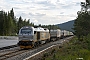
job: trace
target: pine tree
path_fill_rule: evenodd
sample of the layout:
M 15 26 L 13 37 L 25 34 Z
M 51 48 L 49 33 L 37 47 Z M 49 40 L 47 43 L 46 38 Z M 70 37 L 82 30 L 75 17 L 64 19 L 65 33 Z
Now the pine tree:
M 5 11 L 4 13 L 4 20 L 3 25 L 4 35 L 6 36 L 8 33 L 8 29 L 7 25 L 8 25 L 7 17 L 7 13 Z
M 11 11 L 10 9 L 10 16 L 12 20 L 13 25 L 12 29 L 12 33 L 15 34 L 17 31 L 17 27 L 16 18 L 15 18 L 13 9 L 13 7 Z
M 77 19 L 75 20 L 74 27 L 75 33 L 77 37 L 78 35 L 78 38 L 80 38 L 84 36 L 87 36 L 90 32 L 90 27 L 89 29 L 90 25 L 90 14 L 89 16 L 88 12 L 81 12 L 80 14 L 79 12 Z
M 11 11 L 10 9 L 10 15 L 14 22 L 14 14 L 13 7 Z
M 90 1 L 88 0 L 85 1 L 87 2 L 81 2 L 81 11 L 78 12 L 78 16 L 75 21 L 74 26 L 75 33 L 76 35 L 79 39 L 84 36 L 88 36 L 86 35 L 90 34 L 90 28 L 89 30 L 90 24 L 90 14 L 89 13 L 90 11 L 87 11 L 89 7 L 90 3 Z
M 12 33 L 13 29 L 13 25 L 14 27 L 13 21 L 11 17 L 9 11 L 8 14 L 8 20 L 7 18 L 8 22 L 7 25 L 8 23 L 7 27 L 8 25 L 8 35 L 12 35 L 13 31 Z
M 0 35 L 2 35 L 2 23 L 3 11 L 0 11 Z
M 23 20 L 21 16 L 19 17 L 18 26 L 18 32 L 19 30 L 23 25 Z

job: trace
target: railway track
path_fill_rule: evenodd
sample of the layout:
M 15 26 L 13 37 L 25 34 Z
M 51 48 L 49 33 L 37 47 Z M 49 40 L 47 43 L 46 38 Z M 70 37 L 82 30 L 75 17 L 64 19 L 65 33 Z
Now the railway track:
M 1 47 L 0 50 L 10 49 L 11 48 L 18 47 L 18 45 L 10 45 L 12 46 Z
M 47 46 L 46 44 L 39 46 L 35 48 L 26 50 L 18 48 L 18 49 L 7 50 L 7 53 L 6 50 L 4 54 L 3 50 L 1 54 L 0 52 L 0 60 L 23 60 L 23 59 L 27 58 L 27 57 L 32 55 L 50 46 L 52 42 L 48 43 L 47 42 Z M 17 59 L 17 58 L 18 58 L 19 59 Z
M 7 59 L 12 57 L 23 53 L 28 51 L 29 50 L 18 49 L 17 50 L 13 50 L 12 52 L 12 50 L 7 53 L 1 54 L 0 55 L 0 60 L 7 60 Z
M 13 47 L 11 50 L 9 49 L 5 51 L 0 51 L 0 60 L 23 60 L 24 59 L 25 60 L 27 57 L 32 56 L 35 54 L 36 54 L 41 51 L 48 48 L 49 47 L 53 45 L 60 44 L 61 44 L 67 39 L 68 41 L 69 37 L 68 40 L 66 37 L 65 39 L 61 39 L 57 41 L 48 43 L 37 47 L 32 49 L 24 50 L 25 49 L 20 49 L 19 47 L 14 49 Z

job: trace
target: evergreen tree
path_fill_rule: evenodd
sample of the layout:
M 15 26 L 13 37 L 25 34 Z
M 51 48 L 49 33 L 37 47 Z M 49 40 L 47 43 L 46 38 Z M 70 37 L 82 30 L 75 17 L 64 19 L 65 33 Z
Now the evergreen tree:
M 3 32 L 5 36 L 8 34 L 8 30 L 7 23 L 8 25 L 7 21 L 8 23 L 7 18 L 7 13 L 4 12 L 4 17 L 3 22 L 4 20 L 3 24 L 3 28 L 4 32 Z
M 11 11 L 10 9 L 10 15 L 13 20 L 14 20 L 14 14 L 13 7 Z
M 11 17 L 9 11 L 8 14 L 8 20 L 7 18 L 8 22 L 7 21 L 8 26 L 7 24 L 8 29 L 6 30 L 8 30 L 8 34 L 11 35 L 12 35 L 13 31 L 13 25 L 14 27 L 13 21 Z
M 2 11 L 0 11 L 0 35 L 4 35 L 4 28 L 3 30 L 4 24 L 3 25 L 4 22 L 4 12 Z
M 78 16 L 75 21 L 74 26 L 74 28 L 76 36 L 78 36 L 79 39 L 84 36 L 87 36 L 90 32 L 90 28 L 89 30 L 90 24 L 90 14 L 87 12 L 90 12 L 90 11 L 87 11 L 89 7 L 90 3 L 89 0 L 86 0 L 86 2 L 81 2 L 81 11 L 78 12 Z M 83 10 L 83 8 L 84 8 L 84 9 Z
M 23 20 L 21 16 L 19 17 L 18 26 L 18 32 L 19 30 L 23 25 Z
M 12 33 L 15 34 L 17 32 L 17 28 L 16 17 L 15 19 L 13 8 L 10 10 L 10 16 L 12 20 L 13 25 L 12 29 Z
M 88 12 L 81 12 L 80 14 L 79 12 L 77 19 L 75 20 L 74 27 L 75 33 L 77 37 L 78 35 L 78 38 L 80 38 L 84 36 L 87 36 L 90 32 L 90 28 L 89 30 L 90 24 L 90 14 L 89 16 Z

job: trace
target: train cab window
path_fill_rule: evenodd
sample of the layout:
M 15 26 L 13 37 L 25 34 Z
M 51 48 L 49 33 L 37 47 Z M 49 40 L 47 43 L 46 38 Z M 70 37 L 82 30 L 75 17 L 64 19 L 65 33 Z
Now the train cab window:
M 21 34 L 31 34 L 32 32 L 32 30 L 30 29 L 21 29 Z

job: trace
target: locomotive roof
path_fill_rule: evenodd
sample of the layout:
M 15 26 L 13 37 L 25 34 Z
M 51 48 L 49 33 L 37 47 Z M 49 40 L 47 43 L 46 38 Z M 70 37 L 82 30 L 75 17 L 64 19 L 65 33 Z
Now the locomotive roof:
M 46 28 L 39 27 L 34 29 L 36 30 L 34 31 L 41 31 L 48 32 L 50 31 Z
M 52 30 L 54 29 L 50 30 L 51 31 L 60 31 L 60 29 Z
M 46 28 L 39 27 L 35 28 L 30 26 L 25 26 L 20 29 L 26 28 L 30 28 L 34 30 L 35 31 L 41 31 L 48 32 L 50 31 Z

